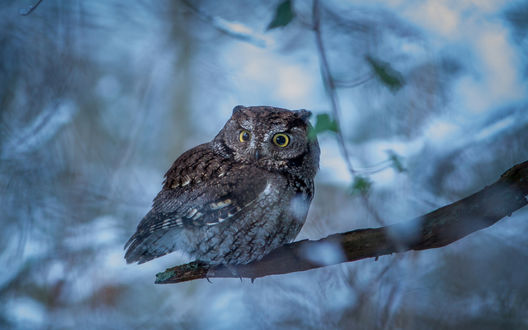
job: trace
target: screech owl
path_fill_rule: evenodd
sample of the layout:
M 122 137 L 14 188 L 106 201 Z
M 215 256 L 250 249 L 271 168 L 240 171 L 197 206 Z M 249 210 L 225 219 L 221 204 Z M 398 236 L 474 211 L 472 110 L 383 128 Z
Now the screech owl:
M 290 110 L 267 106 L 256 106 L 252 107 L 236 106 L 230 119 L 212 141 L 193 148 L 182 154 L 167 171 L 161 192 L 154 199 L 152 208 L 140 222 L 135 233 L 125 245 L 127 263 L 137 262 L 142 263 L 180 249 L 200 261 L 211 264 L 244 264 L 260 259 L 274 249 L 294 239 L 304 223 L 314 192 L 314 177 L 318 169 L 320 152 L 317 140 L 308 138 L 310 112 L 306 110 Z

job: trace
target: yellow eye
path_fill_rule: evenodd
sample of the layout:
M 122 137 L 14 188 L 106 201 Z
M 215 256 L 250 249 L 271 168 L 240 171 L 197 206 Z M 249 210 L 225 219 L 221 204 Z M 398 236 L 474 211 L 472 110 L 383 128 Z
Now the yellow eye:
M 251 136 L 250 132 L 246 130 L 242 130 L 239 135 L 239 141 L 242 142 L 248 142 L 251 137 Z
M 289 143 L 290 139 L 289 136 L 283 133 L 278 133 L 273 136 L 273 140 L 272 138 L 274 144 L 280 147 L 286 147 Z

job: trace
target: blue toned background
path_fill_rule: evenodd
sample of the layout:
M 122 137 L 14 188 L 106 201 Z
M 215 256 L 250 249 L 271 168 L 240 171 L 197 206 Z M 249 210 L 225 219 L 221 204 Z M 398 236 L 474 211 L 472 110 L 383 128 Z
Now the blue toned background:
M 123 247 L 161 187 L 162 176 L 176 157 L 189 148 L 212 139 L 228 118 L 234 105 L 268 105 L 313 111 L 313 124 L 320 123 L 321 166 L 316 185 L 316 195 L 307 222 L 298 238 L 318 239 L 332 233 L 396 222 L 420 215 L 464 197 L 495 181 L 504 170 L 528 158 L 528 5 L 527 1 L 463 0 L 320 1 L 318 12 L 323 49 L 316 42 L 311 1 L 285 1 L 189 1 L 45 0 L 27 17 L 20 14 L 35 1 L 4 0 L 0 6 L 0 306 L 0 328 L 29 329 L 201 329 L 274 328 L 331 329 L 528 328 L 528 244 L 526 240 L 528 209 L 522 209 L 501 222 L 442 249 L 406 253 L 256 280 L 216 279 L 161 286 L 153 284 L 155 272 L 190 260 L 178 252 L 139 266 L 125 264 Z M 332 98 L 340 108 L 340 126 L 356 176 L 351 175 L 342 156 L 333 127 Z M 324 51 L 335 87 L 331 89 L 320 57 Z M 322 258 L 333 258 L 331 248 Z M 268 29 L 272 21 L 282 26 Z

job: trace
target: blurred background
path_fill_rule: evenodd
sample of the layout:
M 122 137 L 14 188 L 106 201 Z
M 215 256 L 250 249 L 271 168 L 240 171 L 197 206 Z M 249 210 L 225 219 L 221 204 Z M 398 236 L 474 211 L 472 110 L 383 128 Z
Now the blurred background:
M 306 329 L 457 329 L 528 328 L 528 208 L 522 209 L 493 226 L 440 249 L 406 253 L 255 280 L 218 279 L 154 286 L 155 273 L 190 260 L 178 252 L 142 265 L 125 265 L 123 247 L 161 187 L 163 175 L 176 157 L 189 148 L 212 139 L 228 119 L 235 104 L 312 109 L 322 151 L 315 198 L 307 222 L 298 238 L 318 239 L 333 233 L 401 221 L 423 214 L 482 189 L 514 164 L 528 160 L 528 1 L 462 0 L 321 1 L 314 9 L 312 1 L 189 1 L 45 0 L 26 16 L 35 0 L 3 0 L 0 9 L 0 281 L 0 329 L 258 329 L 281 328 Z M 354 173 L 347 166 L 335 132 L 337 119 Z

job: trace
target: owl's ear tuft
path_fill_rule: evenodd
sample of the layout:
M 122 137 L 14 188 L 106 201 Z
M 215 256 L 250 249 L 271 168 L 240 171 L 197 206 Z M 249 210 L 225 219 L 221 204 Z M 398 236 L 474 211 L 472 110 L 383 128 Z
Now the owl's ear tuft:
M 244 109 L 245 107 L 241 105 L 238 105 L 234 107 L 232 113 L 233 114 L 234 114 Z
M 301 109 L 296 111 L 297 116 L 304 121 L 307 121 L 310 117 L 312 114 L 312 112 L 308 110 L 304 109 Z

